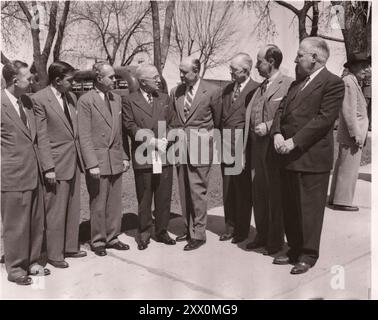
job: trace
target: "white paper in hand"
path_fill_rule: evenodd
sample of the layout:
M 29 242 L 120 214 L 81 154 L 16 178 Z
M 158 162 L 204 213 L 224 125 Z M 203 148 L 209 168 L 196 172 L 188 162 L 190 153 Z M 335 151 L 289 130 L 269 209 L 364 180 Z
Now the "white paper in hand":
M 154 150 L 152 152 L 152 160 L 153 170 L 153 174 L 161 174 L 162 172 L 162 162 L 161 157 L 158 151 Z

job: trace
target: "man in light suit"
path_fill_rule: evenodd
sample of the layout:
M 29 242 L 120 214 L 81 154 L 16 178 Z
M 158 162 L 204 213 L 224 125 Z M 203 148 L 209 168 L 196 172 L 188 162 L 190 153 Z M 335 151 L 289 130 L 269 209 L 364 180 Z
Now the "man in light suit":
M 226 152 L 230 151 L 235 160 L 228 164 L 224 156 L 222 160 L 223 194 L 224 209 L 226 228 L 225 232 L 220 236 L 219 241 L 225 241 L 231 239 L 231 243 L 238 243 L 244 241 L 248 236 L 250 224 L 252 205 L 252 195 L 251 190 L 252 186 L 250 160 L 246 161 L 247 165 L 239 172 L 231 173 L 227 174 L 226 169 L 237 165 L 236 161 L 236 153 L 240 153 L 244 150 L 236 150 L 238 145 L 243 146 L 243 144 L 238 144 L 237 139 L 243 139 L 244 135 L 245 118 L 246 108 L 259 84 L 250 78 L 250 72 L 252 68 L 252 59 L 247 53 L 239 53 L 231 59 L 230 68 L 231 76 L 233 81 L 224 88 L 222 95 L 222 122 L 221 120 L 223 156 Z M 231 130 L 231 140 L 225 138 L 224 134 L 227 130 Z M 242 132 L 238 137 L 236 133 L 239 130 Z M 230 148 L 225 145 L 230 143 Z
M 359 83 L 363 81 L 366 75 L 366 70 L 370 64 L 370 58 L 363 53 L 357 53 L 351 55 L 344 67 L 348 68 L 350 73 L 342 78 L 345 84 L 345 95 L 341 111 L 340 110 L 337 138 L 339 145 L 339 152 L 332 177 L 331 190 L 329 201 L 334 210 L 347 211 L 359 211 L 358 207 L 353 205 L 354 192 L 357 182 L 362 153 L 362 149 L 366 141 L 369 123 L 367 111 L 367 103 Z
M 179 67 L 182 84 L 172 89 L 171 96 L 171 101 L 175 113 L 174 127 L 183 129 L 185 132 L 185 143 L 179 146 L 189 153 L 185 159 L 185 163 L 180 163 L 177 168 L 180 197 L 182 212 L 186 229 L 186 233 L 177 237 L 176 240 L 181 241 L 187 240 L 188 242 L 184 248 L 187 251 L 196 249 L 203 245 L 206 241 L 207 205 L 206 195 L 209 182 L 209 173 L 213 157 L 213 129 L 219 127 L 221 114 L 220 109 L 220 105 L 221 91 L 215 86 L 203 80 L 199 76 L 201 66 L 199 60 L 188 57 L 182 60 Z M 202 148 L 207 151 L 201 154 L 201 143 L 198 141 L 203 141 L 205 145 Z
M 122 210 L 121 206 L 122 178 L 122 173 L 128 170 L 129 166 L 128 145 L 127 139 L 122 138 L 122 113 L 121 97 L 111 92 L 114 87 L 115 75 L 113 68 L 105 62 L 98 62 L 92 67 L 95 74 L 94 89 L 80 97 L 78 103 L 79 139 L 86 172 L 86 181 L 90 199 L 91 231 L 91 247 L 97 256 L 103 256 L 107 255 L 106 248 L 110 248 L 118 250 L 128 250 L 129 246 L 121 242 L 118 238 L 121 228 Z
M 160 82 L 160 76 L 155 66 L 146 64 L 139 66 L 136 72 L 136 76 L 140 85 L 140 89 L 126 97 L 123 97 L 123 129 L 131 138 L 132 156 L 136 190 L 138 202 L 138 230 L 137 241 L 139 250 L 143 250 L 147 248 L 150 240 L 152 229 L 152 210 L 151 212 L 152 199 L 154 196 L 155 235 L 156 241 L 171 245 L 177 243 L 169 235 L 167 231 L 170 216 L 173 170 L 172 165 L 166 162 L 162 164 L 161 169 L 153 171 L 155 159 L 151 157 L 161 157 L 166 151 L 167 141 L 165 136 L 159 136 L 158 126 L 159 122 L 163 123 L 166 131 L 169 118 L 169 97 L 166 93 L 159 92 Z M 148 136 L 149 141 L 147 143 L 152 147 L 147 149 L 148 154 L 146 163 L 141 163 L 138 160 L 138 147 L 142 146 L 142 141 L 136 141 L 136 135 L 141 133 L 143 129 L 153 133 L 153 136 Z
M 38 261 L 40 257 L 43 238 L 43 196 L 40 178 L 39 155 L 37 146 L 36 123 L 30 99 L 21 100 L 21 96 L 29 90 L 30 80 L 32 76 L 26 63 L 16 60 L 4 65 L 2 72 L 7 87 L 1 93 L 1 209 L 4 237 L 4 259 L 9 281 L 14 282 L 19 285 L 29 285 L 33 282 L 29 275 L 50 275 L 49 269 L 41 267 Z
M 316 37 L 307 37 L 300 44 L 295 61 L 298 78 L 291 85 L 287 95 L 281 103 L 275 116 L 271 130 L 271 134 L 274 138 L 274 146 L 277 153 L 281 155 L 279 160 L 281 165 L 281 187 L 285 232 L 290 250 L 285 255 L 276 257 L 272 263 L 279 264 L 295 263 L 291 271 L 292 274 L 300 274 L 308 271 L 318 261 L 320 240 L 330 174 L 333 164 L 333 129 L 335 121 L 341 108 L 344 95 L 344 85 L 341 79 L 328 71 L 325 66 L 330 54 L 328 45 L 323 39 Z
M 272 154 L 271 149 L 273 146 L 269 133 L 273 120 L 274 115 L 280 103 L 287 92 L 290 85 L 294 79 L 282 74 L 279 70 L 283 57 L 281 50 L 273 44 L 267 45 L 258 52 L 256 67 L 259 73 L 265 80 L 256 91 L 247 109 L 246 132 L 251 140 L 252 150 L 251 156 L 253 165 L 254 175 L 252 187 L 253 193 L 253 210 L 257 234 L 254 240 L 245 247 L 250 250 L 263 247 L 263 254 L 268 255 L 273 254 L 281 250 L 284 240 L 284 234 L 281 199 L 279 185 L 279 168 L 276 163 L 272 160 Z
M 49 263 L 57 268 L 68 268 L 68 264 L 64 259 L 69 256 L 77 258 L 86 256 L 86 252 L 79 250 L 80 197 L 80 181 L 83 164 L 79 143 L 76 105 L 77 99 L 71 91 L 75 70 L 72 66 L 62 61 L 56 61 L 49 66 L 48 73 L 50 85 L 36 93 L 32 97 L 37 123 L 37 129 L 38 145 L 41 156 L 41 162 L 45 181 L 46 235 L 47 258 Z

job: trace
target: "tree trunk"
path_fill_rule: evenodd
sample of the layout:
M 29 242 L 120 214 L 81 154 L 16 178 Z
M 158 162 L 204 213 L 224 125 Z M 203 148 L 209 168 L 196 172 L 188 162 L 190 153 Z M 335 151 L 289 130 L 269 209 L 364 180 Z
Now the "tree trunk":
M 174 10 L 175 6 L 175 0 L 171 0 L 168 4 L 166 9 L 165 18 L 163 37 L 161 49 L 161 68 L 164 69 L 164 68 L 168 54 L 170 43 L 171 31 L 172 27 Z
M 70 6 L 70 1 L 65 1 L 64 4 L 64 8 L 60 23 L 59 22 L 57 38 L 55 44 L 53 52 L 53 60 L 56 61 L 60 59 L 60 55 L 61 47 L 64 35 L 64 32 L 68 15 L 69 10 Z
M 158 70 L 159 74 L 162 74 L 161 61 L 161 44 L 160 31 L 159 12 L 158 3 L 155 1 L 150 1 L 152 14 L 153 32 L 154 54 L 154 64 Z

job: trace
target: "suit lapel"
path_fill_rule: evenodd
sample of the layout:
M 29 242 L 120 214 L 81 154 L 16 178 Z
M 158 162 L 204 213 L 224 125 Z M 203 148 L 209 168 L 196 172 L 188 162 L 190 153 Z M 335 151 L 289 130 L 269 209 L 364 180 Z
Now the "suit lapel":
M 72 135 L 73 133 L 73 132 L 71 127 L 66 117 L 62 108 L 52 90 L 49 86 L 47 89 L 46 87 L 47 93 L 47 100 L 48 100 L 51 107 L 58 115 Z
M 202 80 L 200 79 L 199 85 L 196 93 L 192 102 L 188 115 L 186 119 L 186 123 L 188 121 L 198 107 L 207 90 Z M 185 95 L 184 96 L 185 98 Z
M 72 99 L 69 93 L 66 94 L 67 101 L 71 116 L 71 120 L 73 125 L 73 130 L 74 136 L 77 136 L 78 132 L 77 121 L 77 112 L 76 107 L 75 107 Z
M 31 137 L 31 133 L 26 126 L 25 126 L 17 112 L 9 99 L 7 95 L 3 90 L 1 96 L 2 101 L 2 105 L 5 106 L 5 111 L 8 115 L 14 122 L 14 124 L 18 126 L 23 133 L 30 139 L 32 139 Z M 31 122 L 28 116 L 28 119 L 29 123 Z
M 265 94 L 266 96 L 266 100 L 269 100 L 280 88 L 281 84 L 283 80 L 282 78 L 282 74 L 280 72 L 268 88 Z
M 152 112 L 153 112 L 151 107 L 144 97 L 141 91 L 138 91 L 136 95 L 135 96 L 135 105 L 151 117 L 153 116 Z
M 355 83 L 356 86 L 359 93 L 359 95 L 363 97 L 363 99 L 365 99 L 361 88 L 356 77 L 354 75 L 352 78 L 354 83 Z
M 109 111 L 105 105 L 105 101 L 104 101 L 96 90 L 93 90 L 94 100 L 94 106 L 98 111 L 104 119 L 105 121 L 109 126 L 110 127 L 112 127 L 112 118 Z
M 181 119 L 184 124 L 185 122 L 184 106 L 185 100 L 185 86 L 182 85 L 182 86 L 177 87 L 177 89 L 175 95 L 175 99 L 177 100 L 176 104 L 177 112 L 180 116 Z
M 120 110 L 119 106 L 116 102 L 113 94 L 111 93 L 109 93 L 109 99 L 112 112 L 112 128 L 111 135 L 109 143 L 109 147 L 112 144 L 118 131 L 119 121 L 119 116 Z
M 28 123 L 30 127 L 30 134 L 33 142 L 35 140 L 36 136 L 36 129 L 34 117 L 33 110 L 27 109 L 25 109 L 25 111 L 28 121 Z
M 230 99 L 231 106 L 228 110 L 228 112 L 226 116 L 225 115 L 225 120 L 227 120 L 235 111 L 241 107 L 244 107 L 245 109 L 245 105 L 244 105 L 247 94 L 249 93 L 253 86 L 252 81 L 250 78 L 247 83 L 236 100 L 232 103 L 232 99 L 233 89 L 231 92 L 228 96 L 228 99 Z

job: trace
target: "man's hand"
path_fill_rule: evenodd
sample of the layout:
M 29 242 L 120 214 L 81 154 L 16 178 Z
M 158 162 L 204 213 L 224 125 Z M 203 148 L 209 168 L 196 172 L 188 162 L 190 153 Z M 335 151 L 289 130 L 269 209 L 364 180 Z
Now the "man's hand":
M 275 134 L 274 137 L 274 146 L 277 153 L 281 153 L 280 151 L 282 146 L 283 146 L 285 140 L 283 136 L 281 135 L 283 134 Z
M 100 171 L 99 167 L 95 167 L 90 169 L 89 168 L 89 172 L 92 178 L 97 179 L 101 178 L 100 177 Z
M 255 133 L 259 136 L 263 136 L 267 135 L 268 131 L 267 129 L 267 125 L 265 123 L 261 123 L 256 126 L 254 132 L 255 130 Z
M 124 167 L 123 171 L 126 172 L 127 172 L 130 167 L 130 162 L 127 160 L 123 160 L 123 169 Z
M 56 176 L 55 171 L 49 171 L 45 173 L 45 179 L 47 183 L 51 185 L 55 185 L 56 183 Z
M 295 146 L 294 142 L 292 138 L 285 140 L 283 144 L 280 149 L 280 153 L 283 154 L 287 154 L 291 152 L 295 147 Z
M 165 153 L 168 142 L 166 138 L 159 139 L 155 138 L 151 138 L 150 143 L 153 146 L 158 150 Z

